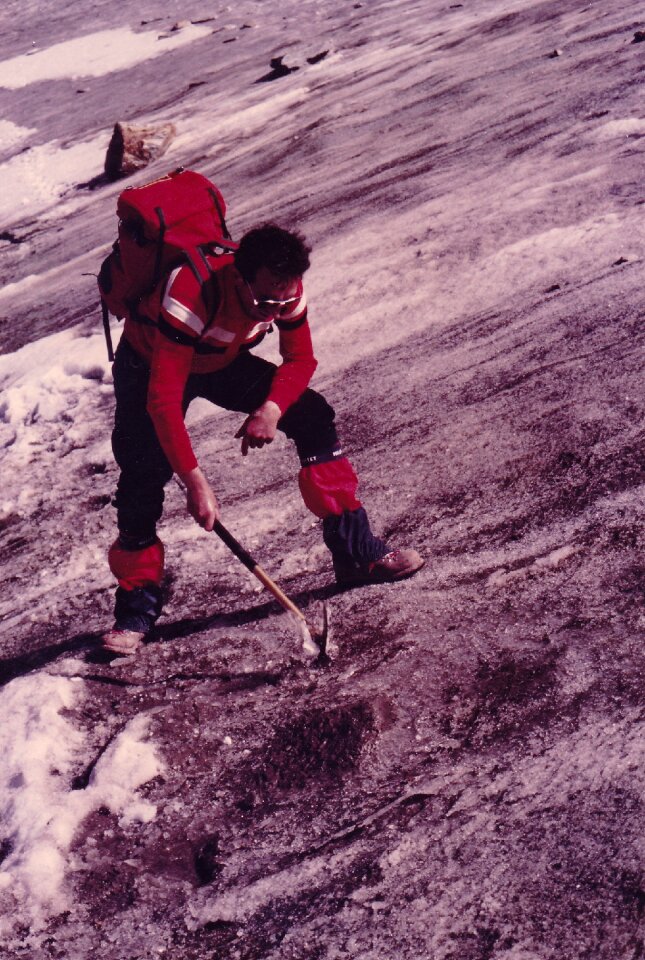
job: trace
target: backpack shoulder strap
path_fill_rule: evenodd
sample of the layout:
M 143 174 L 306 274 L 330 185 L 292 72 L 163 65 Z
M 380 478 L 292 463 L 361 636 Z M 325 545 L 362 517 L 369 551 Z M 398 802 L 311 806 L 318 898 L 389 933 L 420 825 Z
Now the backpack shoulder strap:
M 203 336 L 212 324 L 221 302 L 221 292 L 218 277 L 216 271 L 212 271 L 210 276 L 202 285 L 202 295 L 206 309 L 207 321 L 201 336 Z
M 202 337 L 211 325 L 213 321 L 221 302 L 221 294 L 219 282 L 217 276 L 218 270 L 211 265 L 202 247 L 198 247 L 193 251 L 186 253 L 186 261 L 201 286 L 201 294 L 206 310 L 206 324 L 201 335 Z

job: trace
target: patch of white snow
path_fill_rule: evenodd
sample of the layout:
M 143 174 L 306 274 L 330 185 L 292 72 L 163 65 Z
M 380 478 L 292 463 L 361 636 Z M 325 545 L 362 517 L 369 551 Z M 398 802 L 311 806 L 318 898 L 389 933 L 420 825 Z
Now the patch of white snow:
M 22 143 L 27 137 L 36 132 L 34 129 L 19 126 L 8 120 L 0 119 L 0 151 L 4 152 Z
M 0 921 L 0 934 L 9 923 L 12 913 L 25 911 L 36 925 L 66 905 L 65 877 L 71 844 L 80 824 L 93 811 L 104 805 L 124 823 L 136 821 L 146 822 L 155 816 L 155 807 L 137 796 L 137 789 L 162 771 L 162 765 L 152 744 L 148 742 L 148 718 L 141 714 L 128 723 L 99 758 L 86 789 L 72 789 L 70 781 L 81 765 L 89 762 L 85 735 L 65 713 L 78 705 L 86 688 L 81 678 L 35 674 L 14 680 L 5 687 L 0 697 L 0 726 L 4 733 L 0 747 L 0 814 L 7 851 L 0 870 L 0 901 L 5 919 Z
M 182 29 L 167 35 L 160 35 L 157 30 L 137 33 L 126 27 L 105 30 L 68 40 L 30 54 L 15 57 L 0 63 L 0 86 L 9 89 L 19 89 L 36 82 L 69 78 L 98 77 L 117 71 L 123 70 L 183 46 L 210 34 L 211 27 L 188 25 Z
M 37 146 L 14 156 L 0 166 L 0 176 L 3 186 L 0 202 L 0 218 L 6 222 L 13 222 L 22 217 L 32 216 L 55 204 L 72 187 L 89 180 L 102 172 L 110 133 L 102 133 L 95 138 L 67 147 L 61 145 L 59 140 Z

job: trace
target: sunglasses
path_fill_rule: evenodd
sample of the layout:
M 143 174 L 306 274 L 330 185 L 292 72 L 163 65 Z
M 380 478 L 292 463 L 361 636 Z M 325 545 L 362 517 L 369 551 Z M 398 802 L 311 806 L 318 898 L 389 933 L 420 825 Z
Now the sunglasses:
M 248 290 L 255 308 L 262 308 L 270 306 L 285 306 L 289 304 L 294 303 L 300 300 L 302 296 L 298 295 L 285 299 L 256 299 L 249 283 L 245 281 Z

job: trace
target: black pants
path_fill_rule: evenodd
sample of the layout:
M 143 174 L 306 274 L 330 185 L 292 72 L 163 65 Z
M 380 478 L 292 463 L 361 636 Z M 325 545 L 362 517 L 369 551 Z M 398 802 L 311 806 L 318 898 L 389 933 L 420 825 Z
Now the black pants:
M 159 616 L 162 608 L 163 551 L 156 537 L 156 525 L 162 515 L 165 487 L 173 472 L 160 444 L 152 421 L 146 409 L 150 371 L 147 365 L 123 338 L 117 350 L 113 369 L 116 404 L 115 424 L 112 439 L 114 455 L 121 470 L 115 501 L 118 516 L 119 538 L 110 550 L 110 566 L 120 585 L 116 591 L 115 628 L 147 632 Z M 355 497 L 357 478 L 349 462 L 342 455 L 335 427 L 333 409 L 320 394 L 308 388 L 280 419 L 278 427 L 294 442 L 303 467 L 299 475 L 315 473 L 313 483 L 316 490 L 329 490 L 329 467 L 336 471 L 331 483 L 336 509 L 323 516 L 323 539 L 330 550 L 337 575 L 349 570 L 363 569 L 386 553 L 387 545 L 372 534 L 366 512 Z M 221 372 L 189 376 L 183 402 L 184 415 L 193 398 L 202 397 L 223 408 L 249 414 L 259 407 L 268 397 L 276 366 L 250 353 L 242 353 Z M 318 499 L 309 502 L 301 484 L 302 497 L 313 511 Z M 149 577 L 151 551 L 157 562 Z
M 116 408 L 112 445 L 115 458 L 121 471 L 115 500 L 120 533 L 133 540 L 144 542 L 154 537 L 156 525 L 162 514 L 165 487 L 173 472 L 160 444 L 152 421 L 146 407 L 150 368 L 123 338 L 117 349 L 113 368 Z M 267 398 L 276 368 L 273 364 L 248 352 L 242 352 L 229 366 L 215 373 L 193 374 L 188 379 L 183 404 L 184 414 L 193 399 L 201 397 L 222 408 L 248 414 L 257 409 Z M 308 388 L 280 419 L 277 427 L 295 443 L 301 462 L 323 462 L 331 458 L 339 449 L 334 410 L 321 395 Z

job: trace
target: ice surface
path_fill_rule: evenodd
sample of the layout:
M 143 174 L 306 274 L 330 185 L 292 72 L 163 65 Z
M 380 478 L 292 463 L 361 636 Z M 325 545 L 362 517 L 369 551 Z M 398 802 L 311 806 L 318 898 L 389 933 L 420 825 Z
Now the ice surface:
M 597 136 L 602 139 L 611 139 L 615 137 L 641 137 L 645 132 L 645 119 L 638 117 L 626 117 L 610 121 L 600 126 L 596 133 Z

